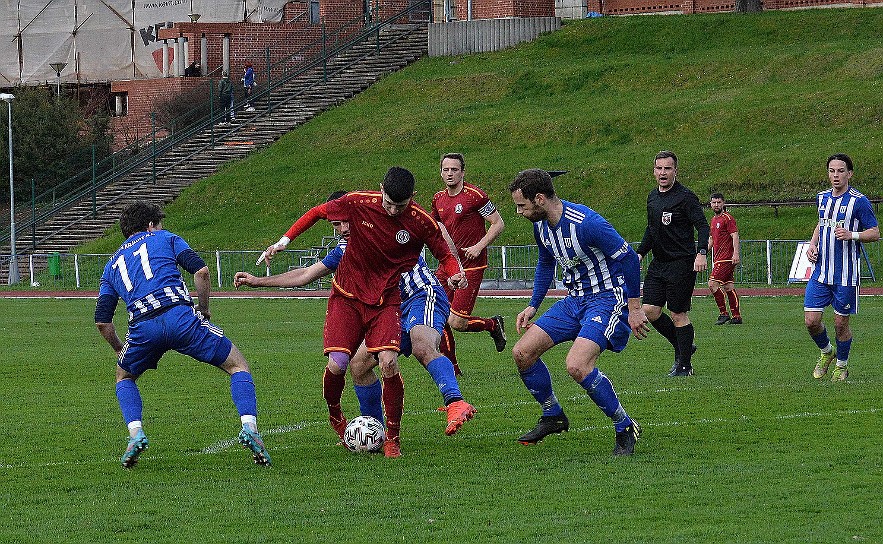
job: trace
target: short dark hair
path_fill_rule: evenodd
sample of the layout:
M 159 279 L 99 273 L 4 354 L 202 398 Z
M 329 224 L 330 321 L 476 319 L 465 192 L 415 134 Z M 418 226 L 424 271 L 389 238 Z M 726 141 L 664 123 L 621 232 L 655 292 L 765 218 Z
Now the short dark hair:
M 465 170 L 465 160 L 464 156 L 460 153 L 447 153 L 442 156 L 440 163 L 440 167 L 445 159 L 452 159 L 460 161 L 460 166 L 461 170 Z
M 510 193 L 520 190 L 523 196 L 527 199 L 532 201 L 536 198 L 537 194 L 543 194 L 547 197 L 555 197 L 555 192 L 551 176 L 546 170 L 540 169 L 528 169 L 518 173 L 513 181 L 509 186 Z
M 384 191 L 393 202 L 401 202 L 412 197 L 414 193 L 415 183 L 415 179 L 412 173 L 403 167 L 395 166 L 390 168 L 384 178 L 382 185 Z
M 129 205 L 121 212 L 120 219 L 120 228 L 124 237 L 128 239 L 135 233 L 142 232 L 147 230 L 151 222 L 155 225 L 159 224 L 166 215 L 159 206 L 155 204 L 147 202 L 139 201 Z
M 330 202 L 339 198 L 347 194 L 347 191 L 339 190 L 330 194 L 326 201 L 326 202 Z
M 716 192 L 711 194 L 710 199 L 716 199 L 725 200 L 723 194 L 719 192 Z
M 847 154 L 843 153 L 835 153 L 827 159 L 826 167 L 830 166 L 830 162 L 837 160 L 843 161 L 846 165 L 849 172 L 853 171 L 853 163 L 851 158 Z
M 662 150 L 656 154 L 654 161 L 661 159 L 669 158 L 673 159 L 674 163 L 674 167 L 677 168 L 678 164 L 678 159 L 676 155 L 673 151 L 666 150 Z

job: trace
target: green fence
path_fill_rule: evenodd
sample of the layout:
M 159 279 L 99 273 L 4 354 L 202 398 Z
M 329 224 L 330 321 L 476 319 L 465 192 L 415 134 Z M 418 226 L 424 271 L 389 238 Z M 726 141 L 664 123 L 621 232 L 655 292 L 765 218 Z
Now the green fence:
M 22 289 L 95 291 L 110 254 L 85 254 L 53 253 L 22 256 L 19 260 L 21 284 L 9 288 Z M 270 268 L 254 264 L 262 251 L 249 251 L 219 250 L 199 253 L 212 271 L 214 287 L 220 290 L 232 290 L 234 273 L 241 270 L 257 275 L 278 274 L 295 267 L 309 266 L 325 255 L 329 247 L 333 247 L 333 241 L 326 240 L 327 247 L 283 251 L 274 258 Z M 741 245 L 741 262 L 736 271 L 736 283 L 744 285 L 786 286 L 799 240 L 742 240 Z M 524 246 L 493 246 L 489 248 L 489 264 L 483 285 L 487 289 L 515 289 L 532 287 L 537 255 L 536 245 Z M 883 250 L 879 243 L 864 244 L 866 258 L 862 265 L 862 276 L 865 282 L 876 281 L 876 273 L 883 269 Z M 324 278 L 299 290 L 324 290 L 329 288 L 329 278 Z M 708 280 L 708 271 L 697 276 L 697 286 L 705 285 Z M 10 260 L 8 256 L 0 256 L 0 266 L 8 268 Z M 435 260 L 427 253 L 427 261 L 432 268 L 436 266 Z M 646 270 L 646 261 L 642 266 L 642 273 Z

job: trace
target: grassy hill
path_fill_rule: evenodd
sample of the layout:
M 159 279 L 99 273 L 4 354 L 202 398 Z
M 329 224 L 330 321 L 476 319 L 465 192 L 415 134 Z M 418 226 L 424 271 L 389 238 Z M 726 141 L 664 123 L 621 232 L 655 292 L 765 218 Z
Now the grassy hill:
M 603 213 L 628 240 L 640 240 L 645 224 L 645 197 L 654 184 L 651 172 L 653 154 L 664 148 L 679 153 L 681 179 L 705 201 L 712 190 L 722 190 L 729 200 L 806 199 L 827 186 L 824 159 L 833 152 L 849 152 L 856 164 L 855 185 L 869 196 L 883 196 L 883 147 L 879 128 L 883 111 L 883 9 L 865 8 L 734 14 L 605 18 L 573 22 L 535 42 L 498 53 L 427 59 L 387 78 L 353 100 L 300 127 L 269 148 L 193 186 L 168 208 L 167 228 L 182 234 L 200 249 L 260 248 L 275 240 L 300 214 L 336 189 L 376 188 L 389 165 L 402 165 L 416 172 L 419 202 L 425 206 L 441 185 L 437 162 L 444 151 L 463 151 L 467 160 L 467 179 L 488 190 L 509 224 L 498 244 L 533 243 L 525 221 L 515 216 L 506 186 L 519 170 L 530 167 L 569 170 L 555 182 L 562 197 L 582 202 Z M 771 209 L 737 210 L 743 238 L 808 238 L 814 223 L 813 208 L 781 209 L 777 219 Z M 91 251 L 114 251 L 121 239 L 118 234 L 89 245 Z M 330 229 L 315 229 L 295 245 L 309 245 Z

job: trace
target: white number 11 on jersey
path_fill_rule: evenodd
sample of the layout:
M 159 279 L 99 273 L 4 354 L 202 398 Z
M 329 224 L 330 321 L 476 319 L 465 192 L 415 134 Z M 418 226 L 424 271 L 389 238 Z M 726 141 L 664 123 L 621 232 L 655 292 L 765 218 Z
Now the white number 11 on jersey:
M 150 266 L 147 248 L 147 244 L 144 243 L 132 254 L 140 256 L 141 265 L 146 279 L 150 279 L 154 276 Z M 120 272 L 121 278 L 125 286 L 127 291 L 131 291 L 133 287 L 128 271 L 123 255 L 120 255 L 114 263 L 112 267 Z

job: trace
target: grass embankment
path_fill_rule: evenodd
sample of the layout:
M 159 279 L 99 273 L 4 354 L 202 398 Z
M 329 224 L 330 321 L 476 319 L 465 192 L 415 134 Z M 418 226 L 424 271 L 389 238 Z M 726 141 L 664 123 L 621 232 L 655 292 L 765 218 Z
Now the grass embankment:
M 878 135 L 883 106 L 880 97 L 883 78 L 883 9 L 829 9 L 749 15 L 723 14 L 670 17 L 605 18 L 575 22 L 533 43 L 496 53 L 425 59 L 382 81 L 358 97 L 295 130 L 270 147 L 193 186 L 168 208 L 167 225 L 202 250 L 260 248 L 275 240 L 303 211 L 322 201 L 334 189 L 376 188 L 389 165 L 404 165 L 418 177 L 418 201 L 426 207 L 439 187 L 438 160 L 442 153 L 457 150 L 467 155 L 467 178 L 489 191 L 509 225 L 496 244 L 533 244 L 528 226 L 516 218 L 506 187 L 517 171 L 531 166 L 570 171 L 555 181 L 562 197 L 591 205 L 608 218 L 628 240 L 640 240 L 645 224 L 645 197 L 654 184 L 651 173 L 653 155 L 660 149 L 674 149 L 681 157 L 681 179 L 705 201 L 712 190 L 722 190 L 730 200 L 808 199 L 827 186 L 824 159 L 839 150 L 851 154 L 856 164 L 856 186 L 870 196 L 883 196 L 883 146 Z M 780 209 L 777 218 L 770 208 L 737 210 L 743 239 L 807 239 L 815 222 L 813 208 Z M 88 251 L 112 252 L 122 239 L 116 234 L 88 246 Z M 316 229 L 294 245 L 315 243 L 328 229 Z

